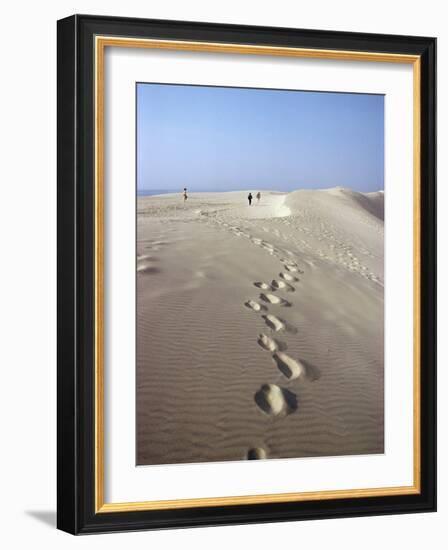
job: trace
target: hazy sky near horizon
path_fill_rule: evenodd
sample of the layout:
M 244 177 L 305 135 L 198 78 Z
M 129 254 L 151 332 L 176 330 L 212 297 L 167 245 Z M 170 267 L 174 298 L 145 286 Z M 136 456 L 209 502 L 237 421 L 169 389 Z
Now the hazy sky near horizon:
M 384 189 L 384 96 L 380 95 L 252 89 L 139 83 L 137 87 L 137 190 L 179 191 L 185 186 L 191 191 L 225 191 L 243 189 L 268 189 L 286 191 L 302 188 L 324 188 L 341 186 L 364 192 Z

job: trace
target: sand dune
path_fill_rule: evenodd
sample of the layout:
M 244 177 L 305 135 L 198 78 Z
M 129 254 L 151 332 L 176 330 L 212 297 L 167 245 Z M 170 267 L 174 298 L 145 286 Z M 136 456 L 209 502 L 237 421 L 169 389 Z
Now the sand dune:
M 300 190 L 290 193 L 263 193 L 260 203 L 247 207 L 246 192 L 212 193 L 191 193 L 185 206 L 180 194 L 138 198 L 137 235 L 137 464 L 149 464 L 383 453 L 383 234 L 384 196 L 382 192 L 363 194 L 339 188 L 319 191 Z

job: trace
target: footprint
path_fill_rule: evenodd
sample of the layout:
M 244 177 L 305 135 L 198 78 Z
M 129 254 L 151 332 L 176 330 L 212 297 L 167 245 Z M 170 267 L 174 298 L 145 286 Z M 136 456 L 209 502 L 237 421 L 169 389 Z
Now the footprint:
M 263 349 L 267 351 L 274 352 L 278 350 L 278 346 L 277 342 L 266 335 L 264 334 L 260 334 L 258 338 L 258 343 Z
M 265 450 L 265 449 L 258 447 L 256 448 L 252 448 L 248 450 L 247 455 L 247 459 L 250 460 L 256 460 L 265 459 L 267 458 L 267 454 Z
M 264 315 L 263 317 L 268 327 L 272 330 L 276 332 L 280 331 L 285 329 L 285 323 L 274 315 L 268 314 L 270 315 Z
M 293 380 L 299 378 L 304 378 L 306 375 L 306 369 L 305 365 L 301 362 L 294 359 L 286 354 L 287 353 L 278 352 L 273 355 L 274 362 L 276 362 L 277 366 L 284 376 L 290 380 Z
M 302 274 L 305 272 L 301 269 L 300 269 L 297 263 L 292 261 L 288 259 L 283 258 L 279 260 L 284 264 L 285 269 L 291 272 L 298 272 L 298 273 Z
M 279 277 L 287 281 L 294 282 L 298 282 L 299 280 L 298 278 L 294 276 L 289 273 L 285 273 L 283 272 L 279 274 Z
M 291 285 L 282 280 L 280 281 L 273 280 L 271 283 L 271 288 L 276 290 L 281 289 L 282 289 L 288 292 L 295 292 L 296 289 Z
M 264 384 L 255 394 L 254 398 L 257 405 L 265 414 L 276 416 L 285 416 L 297 410 L 298 405 L 297 400 L 297 396 L 292 392 L 275 384 Z
M 254 286 L 255 286 L 261 289 L 266 290 L 272 290 L 271 284 L 270 286 L 269 284 L 262 282 L 254 282 Z
M 267 310 L 266 306 L 263 305 L 253 300 L 248 300 L 244 305 L 250 309 L 251 309 L 258 312 L 261 311 L 265 311 Z
M 279 305 L 286 307 L 292 306 L 291 305 L 291 303 L 284 299 L 279 297 L 272 294 L 266 294 L 262 293 L 261 295 L 260 293 L 260 299 L 264 301 L 272 304 Z

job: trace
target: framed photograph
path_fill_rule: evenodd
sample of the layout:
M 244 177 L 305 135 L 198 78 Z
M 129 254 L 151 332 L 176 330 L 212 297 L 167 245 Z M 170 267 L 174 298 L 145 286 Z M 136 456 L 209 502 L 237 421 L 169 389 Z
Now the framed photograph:
M 433 511 L 436 507 L 435 426 L 436 289 L 435 202 L 435 38 L 429 38 L 75 15 L 58 22 L 58 527 L 73 534 Z

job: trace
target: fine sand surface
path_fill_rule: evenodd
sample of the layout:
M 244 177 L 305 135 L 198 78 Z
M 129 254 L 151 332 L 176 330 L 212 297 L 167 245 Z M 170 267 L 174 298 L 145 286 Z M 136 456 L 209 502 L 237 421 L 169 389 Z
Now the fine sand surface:
M 137 231 L 137 465 L 382 453 L 384 449 L 383 373 L 383 275 L 384 201 L 383 192 L 364 194 L 338 188 L 323 191 L 263 192 L 260 204 L 247 205 L 247 191 L 220 193 L 191 193 L 184 206 L 181 194 L 138 198 Z

